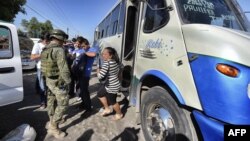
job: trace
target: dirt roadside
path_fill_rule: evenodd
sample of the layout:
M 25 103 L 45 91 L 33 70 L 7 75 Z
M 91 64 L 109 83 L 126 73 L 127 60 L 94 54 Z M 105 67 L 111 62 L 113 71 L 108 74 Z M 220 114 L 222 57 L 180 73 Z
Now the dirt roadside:
M 96 95 L 97 90 L 99 86 L 94 70 L 93 69 L 92 78 L 90 81 L 90 85 L 89 89 L 91 94 L 92 104 L 94 109 L 92 113 L 86 114 L 84 110 L 80 110 L 77 108 L 80 102 L 77 101 L 77 98 L 70 99 L 70 106 L 66 115 L 66 122 L 60 125 L 63 130 L 67 132 L 68 136 L 60 140 L 71 141 L 126 141 L 142 141 L 144 140 L 140 126 L 135 124 L 135 108 L 128 106 L 124 99 L 125 98 L 123 94 L 117 99 L 121 104 L 123 113 L 125 113 L 125 117 L 119 121 L 112 121 L 112 115 L 105 117 L 100 116 L 99 113 L 101 106 Z M 24 92 L 25 96 L 23 101 L 18 103 L 14 104 L 8 106 L 0 107 L 0 139 L 9 132 L 13 129 L 20 125 L 24 123 L 30 124 L 36 130 L 37 134 L 36 141 L 56 141 L 57 139 L 47 133 L 45 127 L 48 118 L 46 110 L 39 110 L 39 95 L 35 93 L 35 78 L 36 74 L 33 70 L 33 72 L 24 72 L 23 76 L 24 80 Z

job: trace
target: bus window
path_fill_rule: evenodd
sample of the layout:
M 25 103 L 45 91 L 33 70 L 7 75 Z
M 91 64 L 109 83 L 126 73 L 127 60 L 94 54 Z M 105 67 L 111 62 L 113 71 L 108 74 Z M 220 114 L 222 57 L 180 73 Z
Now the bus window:
M 106 27 L 105 32 L 104 30 L 105 34 L 104 37 L 108 37 L 109 36 L 109 32 L 108 32 L 110 24 L 111 14 L 109 14 L 106 18 L 104 23 L 104 27 Z
M 247 18 L 248 22 L 250 22 L 250 12 L 245 12 L 245 14 Z
M 123 33 L 124 28 L 125 14 L 125 4 L 124 0 L 123 0 L 121 4 L 121 6 L 119 16 L 119 21 L 118 34 Z
M 145 17 L 144 32 L 152 32 L 162 27 L 168 22 L 169 18 L 169 14 L 167 10 L 165 0 L 148 0 L 147 4 L 147 8 Z
M 118 20 L 116 20 L 113 25 L 113 28 L 112 35 L 114 35 L 118 32 L 117 31 Z
M 109 25 L 107 25 L 106 29 L 106 33 L 105 37 L 108 37 L 109 35 L 109 31 L 108 33 L 109 29 Z
M 101 38 L 105 37 L 104 36 L 104 28 L 101 33 Z
M 195 3 L 191 1 L 185 0 L 182 0 L 178 1 L 178 7 L 179 7 L 183 22 L 188 24 L 195 23 L 214 25 L 230 28 L 235 29 L 242 30 L 240 25 L 234 12 L 231 8 L 230 10 L 229 4 L 223 0 L 204 0 L 203 4 Z
M 119 15 L 120 5 L 119 5 L 113 10 L 111 18 L 111 25 L 109 31 L 108 31 L 110 36 L 113 35 L 115 35 L 117 30 L 117 23 Z
M 13 57 L 12 48 L 11 34 L 10 30 L 4 27 L 0 27 L 0 59 L 12 58 Z

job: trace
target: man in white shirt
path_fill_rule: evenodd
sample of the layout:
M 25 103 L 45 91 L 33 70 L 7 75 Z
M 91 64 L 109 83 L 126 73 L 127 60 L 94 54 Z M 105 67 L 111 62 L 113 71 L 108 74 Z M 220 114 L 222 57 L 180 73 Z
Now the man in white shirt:
M 41 35 L 41 39 L 39 43 L 34 44 L 31 54 L 31 60 L 36 60 L 37 64 L 36 63 L 37 71 L 37 75 L 39 83 L 40 90 L 39 91 L 41 102 L 40 108 L 43 109 L 45 109 L 47 105 L 47 98 L 46 98 L 44 82 L 43 78 L 41 76 L 41 66 L 40 55 L 44 47 L 49 43 L 50 36 L 51 35 L 47 33 L 42 36 Z

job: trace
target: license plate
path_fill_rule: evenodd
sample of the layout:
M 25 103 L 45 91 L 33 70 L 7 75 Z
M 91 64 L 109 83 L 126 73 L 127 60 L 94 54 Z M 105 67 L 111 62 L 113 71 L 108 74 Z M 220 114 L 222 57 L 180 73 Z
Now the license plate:
M 23 67 L 24 66 L 28 66 L 30 64 L 26 62 L 22 62 Z

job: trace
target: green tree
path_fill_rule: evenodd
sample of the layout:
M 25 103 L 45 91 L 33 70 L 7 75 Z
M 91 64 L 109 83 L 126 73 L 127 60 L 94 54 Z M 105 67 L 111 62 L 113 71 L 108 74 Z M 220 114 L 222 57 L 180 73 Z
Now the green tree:
M 0 0 L 0 19 L 5 21 L 12 22 L 13 22 L 15 17 L 18 12 L 26 13 L 25 12 L 25 10 L 23 6 L 25 5 L 26 1 L 27 0 Z
M 41 23 L 41 34 L 43 34 L 47 32 L 51 32 L 53 30 L 53 26 L 51 22 L 51 21 L 48 20 L 43 23 Z
M 53 28 L 52 23 L 48 20 L 43 23 L 38 21 L 35 17 L 33 17 L 29 20 L 31 21 L 27 21 L 26 19 L 23 19 L 21 22 L 21 24 L 27 32 L 29 37 L 38 38 L 43 34 L 47 32 L 49 32 L 54 29 Z
M 17 30 L 18 36 L 25 37 L 26 37 L 25 31 L 24 33 L 19 27 Z

